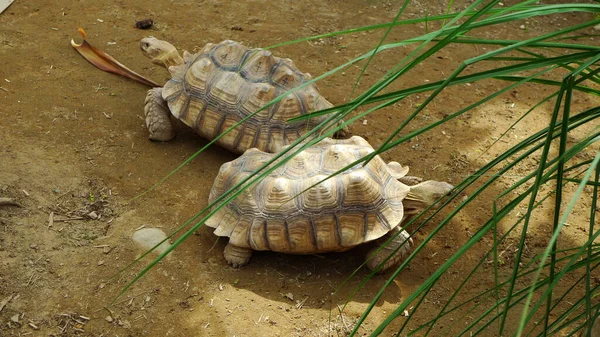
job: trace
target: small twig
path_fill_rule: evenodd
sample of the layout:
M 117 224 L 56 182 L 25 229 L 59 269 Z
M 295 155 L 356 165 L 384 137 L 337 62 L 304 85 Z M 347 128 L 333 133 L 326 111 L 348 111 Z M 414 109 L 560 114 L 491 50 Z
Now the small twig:
M 137 297 L 148 293 L 151 292 L 155 291 L 155 289 L 152 289 L 145 291 L 132 296 L 128 298 L 122 300 L 111 305 L 114 306 L 115 306 L 129 300 L 132 300 Z M 110 311 L 110 309 L 106 307 L 102 308 L 101 308 L 93 312 L 95 313 L 104 310 L 108 310 L 112 315 L 112 311 Z
M 215 248 L 219 240 L 219 239 L 218 235 L 217 238 L 216 238 L 214 243 L 208 251 L 206 252 L 207 254 L 211 252 L 213 248 Z
M 5 298 L 1 301 L 0 302 L 0 313 L 6 305 L 10 302 L 15 295 L 13 294 Z
M 348 334 L 350 330 L 346 322 L 341 308 L 339 304 L 338 303 L 337 307 L 339 311 L 342 322 L 344 326 L 346 334 L 347 332 Z
M 147 319 L 148 318 L 144 315 L 140 315 L 138 316 L 132 320 L 134 322 L 140 319 L 145 318 Z
M 22 206 L 11 198 L 6 198 L 2 197 L 1 199 L 0 197 L 0 206 L 11 206 L 22 207 Z
M 303 300 L 297 303 L 296 308 L 297 309 L 301 309 L 307 300 L 308 298 L 308 296 L 306 296 Z
M 54 212 L 50 212 L 48 220 L 48 229 L 49 229 L 53 226 L 54 220 Z
M 104 87 L 99 83 L 97 87 L 95 87 L 95 92 L 99 92 L 97 91 L 101 90 L 107 89 L 107 87 Z
M 71 317 L 72 320 L 80 324 L 81 325 L 85 325 L 85 322 L 78 320 L 73 317 Z
M 35 272 L 32 272 L 32 274 L 27 283 L 25 287 L 27 287 L 31 284 L 32 285 L 38 280 L 39 276 L 36 275 Z
M 65 333 L 64 332 L 67 328 L 69 325 L 69 323 L 70 322 L 66 321 L 64 326 L 59 329 L 61 329 L 61 333 Z
M 64 222 L 74 220 L 83 220 L 87 218 L 83 217 L 70 217 L 72 218 L 57 219 L 53 219 L 54 222 Z

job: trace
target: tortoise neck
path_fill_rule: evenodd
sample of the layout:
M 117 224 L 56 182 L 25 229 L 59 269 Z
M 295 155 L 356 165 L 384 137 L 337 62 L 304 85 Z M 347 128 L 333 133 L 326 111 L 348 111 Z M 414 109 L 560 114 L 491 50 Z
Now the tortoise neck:
M 417 193 L 410 191 L 406 197 L 403 201 L 404 211 L 407 216 L 416 215 L 424 209 L 429 206 L 425 200 Z
M 168 69 L 169 67 L 183 64 L 183 59 L 177 51 L 178 50 L 173 50 L 173 51 L 157 57 L 152 60 L 155 63 L 163 66 Z
M 449 195 L 449 193 L 453 188 L 453 186 L 445 182 L 440 182 L 430 180 L 409 186 L 409 190 L 408 194 L 403 202 L 405 206 L 405 212 L 408 214 L 416 214 L 428 207 L 435 204 L 439 199 Z M 438 208 L 438 204 L 433 207 Z

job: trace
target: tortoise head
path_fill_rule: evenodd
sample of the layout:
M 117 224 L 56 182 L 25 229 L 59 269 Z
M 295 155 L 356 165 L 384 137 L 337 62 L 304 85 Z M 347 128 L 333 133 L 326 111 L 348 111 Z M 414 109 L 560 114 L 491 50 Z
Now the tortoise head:
M 183 60 L 175 47 L 171 44 L 165 41 L 157 39 L 153 37 L 143 38 L 140 42 L 140 47 L 145 55 L 150 58 L 153 63 L 166 67 L 167 69 L 171 66 L 174 66 L 183 64 Z
M 428 207 L 444 196 L 450 196 L 450 192 L 455 187 L 446 182 L 442 182 L 430 180 L 428 181 L 422 182 L 412 186 L 409 186 L 410 190 L 407 196 L 403 201 L 406 215 L 413 215 L 417 214 L 427 207 Z

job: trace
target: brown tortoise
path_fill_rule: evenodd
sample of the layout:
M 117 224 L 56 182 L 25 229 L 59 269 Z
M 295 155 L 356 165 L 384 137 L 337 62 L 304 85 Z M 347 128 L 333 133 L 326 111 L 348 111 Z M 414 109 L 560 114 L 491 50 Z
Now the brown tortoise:
M 146 123 L 150 133 L 150 139 L 164 141 L 171 140 L 175 136 L 170 118 L 171 114 L 193 129 L 204 138 L 211 140 L 246 117 L 250 115 L 286 91 L 302 85 L 311 79 L 310 75 L 299 71 L 290 59 L 274 57 L 269 50 L 250 49 L 236 42 L 227 40 L 217 44 L 208 44 L 196 55 L 184 51 L 182 58 L 174 46 L 167 42 L 151 37 L 140 40 L 141 49 L 153 62 L 169 69 L 172 77 L 163 87 L 149 90 L 145 103 Z M 276 152 L 325 120 L 327 115 L 293 123 L 287 122 L 291 118 L 332 107 L 331 103 L 323 98 L 314 84 L 310 84 L 286 96 L 278 102 L 248 118 L 244 123 L 216 141 L 218 145 L 237 153 L 242 153 L 253 147 L 268 152 Z
M 412 243 L 407 232 L 400 227 L 401 222 L 432 204 L 439 198 L 449 193 L 453 187 L 446 182 L 428 181 L 416 183 L 421 179 L 406 176 L 408 169 L 395 162 L 386 163 L 378 155 L 365 165 L 360 164 L 313 187 L 310 187 L 338 170 L 374 151 L 367 141 L 359 136 L 344 140 L 335 140 L 327 138 L 301 152 L 222 208 L 207 221 L 206 225 L 215 228 L 215 235 L 229 237 L 229 243 L 225 248 L 224 255 L 229 264 L 238 267 L 248 263 L 253 250 L 265 250 L 297 254 L 311 254 L 344 251 L 361 244 L 377 240 L 378 246 L 371 251 L 367 264 L 372 270 L 394 250 L 402 245 L 398 251 L 382 268 L 386 269 L 398 262 L 409 252 Z M 275 155 L 251 148 L 237 159 L 222 166 L 210 192 L 209 203 L 213 201 L 248 176 Z M 379 245 L 394 235 L 395 239 L 383 249 L 374 253 Z

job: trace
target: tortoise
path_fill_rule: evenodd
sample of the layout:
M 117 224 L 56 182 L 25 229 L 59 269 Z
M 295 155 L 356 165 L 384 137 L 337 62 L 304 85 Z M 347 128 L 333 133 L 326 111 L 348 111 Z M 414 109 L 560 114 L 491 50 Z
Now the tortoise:
M 399 247 L 398 251 L 383 265 L 382 271 L 398 263 L 410 250 L 413 241 L 400 224 L 450 192 L 453 186 L 445 182 L 423 181 L 419 178 L 407 176 L 408 168 L 396 162 L 385 163 L 381 156 L 374 156 L 366 165 L 358 164 L 342 173 L 320 183 L 324 178 L 374 151 L 366 140 L 357 135 L 343 141 L 326 138 L 301 152 L 276 169 L 254 186 L 247 189 L 207 220 L 205 224 L 213 228 L 217 236 L 228 237 L 229 241 L 224 250 L 224 257 L 234 268 L 248 264 L 253 251 L 271 251 L 298 254 L 312 254 L 344 251 L 367 242 L 375 241 L 376 245 L 368 254 L 367 267 L 374 269 Z M 251 148 L 237 159 L 222 165 L 210 192 L 209 204 L 248 176 L 275 155 Z M 378 248 L 392 236 L 392 241 L 382 249 Z
M 311 76 L 298 70 L 292 60 L 273 56 L 270 51 L 262 49 L 250 49 L 237 42 L 227 40 L 217 44 L 208 43 L 198 54 L 192 54 L 184 51 L 182 58 L 176 48 L 168 42 L 149 37 L 141 40 L 140 45 L 143 52 L 154 63 L 166 67 L 171 74 L 171 79 L 161 88 L 154 88 L 148 91 L 145 101 L 146 123 L 152 140 L 167 141 L 175 136 L 170 118 L 171 114 L 205 138 L 211 140 L 256 111 L 280 95 L 311 80 Z M 309 84 L 286 96 L 278 102 L 248 118 L 245 122 L 217 140 L 217 144 L 236 153 L 242 153 L 251 147 L 268 152 L 277 152 L 329 117 L 325 115 L 293 123 L 287 122 L 290 118 L 333 107 L 320 93 L 315 84 Z M 341 130 L 340 137 L 347 131 Z

